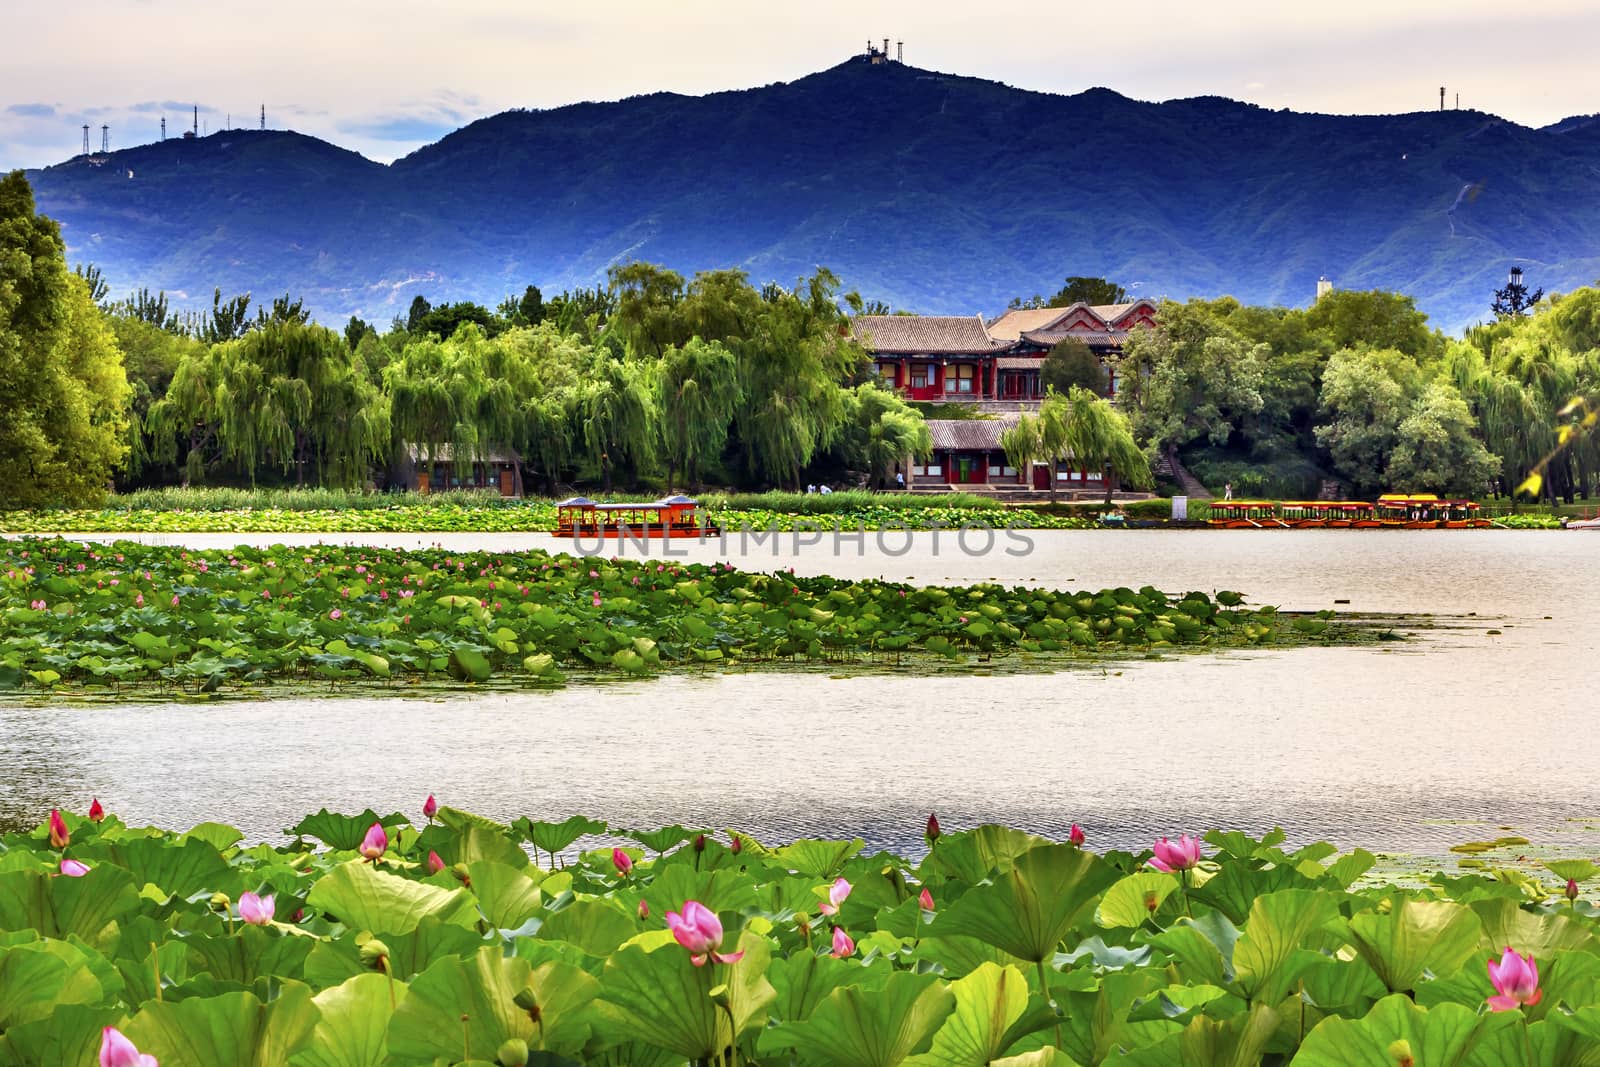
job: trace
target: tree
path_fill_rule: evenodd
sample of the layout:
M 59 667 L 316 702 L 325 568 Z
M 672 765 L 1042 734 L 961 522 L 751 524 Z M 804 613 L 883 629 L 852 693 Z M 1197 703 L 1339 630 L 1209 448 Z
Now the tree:
M 1401 366 L 1415 372 L 1415 366 L 1404 353 L 1345 349 L 1332 356 L 1324 375 L 1321 396 L 1322 423 L 1314 431 L 1319 444 L 1329 452 L 1335 470 L 1357 496 L 1366 496 L 1383 491 L 1390 457 L 1396 445 L 1399 423 L 1409 403 L 1408 391 L 1391 368 Z
M 610 321 L 620 332 L 622 338 L 635 352 L 660 357 L 670 345 L 682 343 L 689 338 L 683 333 L 676 312 L 684 297 L 685 283 L 681 274 L 655 264 L 636 261 L 612 266 L 608 272 L 609 291 L 616 296 L 617 304 Z
M 1124 288 L 1102 277 L 1068 276 L 1064 281 L 1062 288 L 1048 298 L 1037 294 L 1027 298 L 1013 298 L 1007 306 L 1011 309 L 1034 309 L 1050 307 L 1069 307 L 1080 302 L 1095 306 L 1113 305 L 1128 302 L 1128 293 Z
M 1395 350 L 1417 358 L 1442 353 L 1443 337 L 1428 328 L 1426 315 L 1417 309 L 1413 297 L 1383 290 L 1360 291 L 1337 290 L 1324 296 L 1305 312 L 1306 323 L 1314 330 L 1323 334 L 1333 349 L 1364 347 Z
M 351 351 L 355 352 L 364 336 L 370 332 L 375 333 L 372 327 L 358 316 L 352 314 L 343 331 L 347 345 Z
M 432 309 L 430 302 L 419 293 L 414 298 L 409 307 L 405 327 L 407 332 L 418 336 L 423 332 L 422 325 L 424 319 Z
M 1493 456 L 1475 436 L 1472 415 L 1457 389 L 1443 381 L 1430 384 L 1396 428 L 1396 443 L 1386 472 L 1389 485 L 1412 491 L 1424 491 L 1456 496 L 1478 496 L 1500 471 L 1500 458 Z
M 234 296 L 226 301 L 222 300 L 219 287 L 214 289 L 213 307 L 209 318 L 201 321 L 199 329 L 199 337 L 208 344 L 215 344 L 241 337 L 255 325 L 248 317 L 248 309 L 252 299 L 249 293 Z
M 1020 415 L 1014 424 L 1000 433 L 999 442 L 1009 465 L 1019 471 L 1031 485 L 1032 468 L 1035 463 L 1045 459 L 1041 437 L 1039 420 L 1034 416 L 1025 413 Z M 1051 481 L 1055 481 L 1053 471 Z
M 636 472 L 652 461 L 659 432 L 659 416 L 651 366 L 634 359 L 620 358 L 608 351 L 596 352 L 595 362 L 577 397 L 577 412 L 582 421 L 582 442 L 589 459 L 600 467 L 604 492 L 611 493 L 613 468 L 624 467 Z
M 882 489 L 889 484 L 894 467 L 908 457 L 925 459 L 932 454 L 931 434 L 921 413 L 912 408 L 897 395 L 870 381 L 861 384 L 847 394 L 847 416 L 843 435 L 847 462 L 860 464 L 867 470 L 870 487 Z
M 1104 397 L 1109 389 L 1109 376 L 1099 357 L 1081 339 L 1069 337 L 1056 343 L 1041 362 L 1040 373 L 1042 386 L 1065 395 L 1074 387 L 1082 387 Z
M 705 342 L 694 336 L 684 345 L 669 347 L 662 359 L 657 379 L 663 441 L 667 457 L 667 489 L 672 489 L 675 473 L 681 470 L 690 487 L 698 487 L 700 466 L 706 459 L 718 457 L 726 443 L 729 427 L 741 396 L 736 357 L 719 341 Z
M 122 353 L 127 380 L 131 390 L 127 440 L 129 450 L 125 470 L 129 478 L 138 479 L 160 450 L 147 431 L 149 413 L 153 405 L 168 393 L 175 374 L 183 360 L 204 352 L 204 345 L 189 336 L 169 331 L 141 316 L 116 313 L 107 317 L 107 322 Z M 171 448 L 164 450 L 170 463 L 172 456 Z
M 1053 393 L 1047 396 L 1040 410 L 1041 441 L 1060 441 L 1051 458 L 1070 457 L 1075 465 L 1086 471 L 1101 471 L 1106 494 L 1105 503 L 1110 506 L 1119 479 L 1138 488 L 1154 483 L 1147 459 L 1135 442 L 1129 420 L 1104 398 L 1085 388 L 1075 386 L 1067 395 Z
M 0 491 L 11 506 L 81 506 L 98 500 L 126 452 L 126 426 L 129 391 L 120 353 L 85 280 L 67 270 L 59 230 L 54 220 L 36 213 L 31 189 L 20 170 L 0 179 Z

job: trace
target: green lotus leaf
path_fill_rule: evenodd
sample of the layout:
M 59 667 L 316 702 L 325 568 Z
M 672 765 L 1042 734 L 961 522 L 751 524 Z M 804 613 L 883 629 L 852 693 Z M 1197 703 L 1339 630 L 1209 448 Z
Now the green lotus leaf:
M 1075 1060 L 1052 1046 L 1046 1046 L 1032 1051 L 1002 1058 L 991 1061 L 991 1067 L 1080 1067 Z
M 924 868 L 973 886 L 994 874 L 1002 874 L 1009 870 L 1016 857 L 1049 842 L 1036 835 L 994 824 L 985 824 L 967 831 L 942 837 L 930 852 Z
M 1595 939 L 1593 932 L 1574 916 L 1558 913 L 1536 913 L 1522 909 L 1515 900 L 1507 899 L 1475 900 L 1470 906 L 1484 926 L 1484 950 L 1496 952 L 1513 945 L 1518 951 L 1542 959 L 1548 959 L 1560 950 L 1575 950 L 1594 951 Z
M 955 998 L 954 1010 L 935 1034 L 932 1044 L 926 1052 L 908 1057 L 905 1064 L 919 1067 L 984 1067 L 995 1059 L 1022 1034 L 1013 1033 L 1010 1028 L 1023 1017 L 1029 1002 L 1028 980 L 1020 969 L 985 963 L 970 974 L 950 985 Z M 1056 1017 L 1046 1006 L 1045 1016 L 1052 1023 Z
M 1037 962 L 1051 957 L 1068 931 L 1093 908 L 1101 892 L 1116 879 L 1116 871 L 1092 853 L 1065 845 L 1048 845 L 1035 848 L 1017 857 L 1011 870 L 992 883 L 973 888 L 939 913 L 928 933 L 934 936 L 971 935 L 1022 959 Z
M 221 981 L 231 981 L 247 987 L 259 977 L 301 979 L 305 960 L 315 943 L 310 939 L 285 935 L 272 930 L 246 925 L 233 933 L 216 936 L 193 934 L 185 940 L 189 953 L 189 970 L 193 973 L 204 972 Z
M 863 967 L 857 961 L 840 959 L 807 951 L 800 951 L 774 961 L 766 975 L 776 991 L 771 1013 L 780 1021 L 796 1021 L 810 1017 L 816 1006 L 834 990 L 847 985 L 865 989 L 881 988 L 892 971 L 884 966 Z
M 860 839 L 844 841 L 804 840 L 779 848 L 772 860 L 784 869 L 822 879 L 831 879 L 837 876 L 844 864 L 864 847 L 864 841 Z
M 652 916 L 663 916 L 669 911 L 679 911 L 687 900 L 696 900 L 716 913 L 741 911 L 755 907 L 756 901 L 754 881 L 751 875 L 736 869 L 697 870 L 686 864 L 657 865 L 654 879 L 643 891 Z
M 1332 945 L 1325 928 L 1339 917 L 1338 901 L 1332 895 L 1310 890 L 1284 890 L 1259 896 L 1253 901 L 1248 919 L 1233 950 L 1232 961 L 1240 991 L 1251 1001 L 1276 1003 L 1292 986 L 1307 957 L 1317 959 L 1316 950 L 1338 947 L 1339 938 Z
M 31 942 L 0 950 L 0 1034 L 14 1026 L 48 1017 L 58 1004 L 95 1005 L 107 993 L 101 983 L 82 963 L 84 953 L 60 942 Z M 53 949 L 52 945 L 60 945 L 60 950 Z
M 1407 997 L 1398 993 L 1382 999 L 1359 1021 L 1335 1016 L 1322 1020 L 1306 1037 L 1294 1059 L 1295 1067 L 1394 1067 L 1407 1058 L 1414 1067 L 1503 1067 L 1526 1064 L 1521 1020 L 1515 1012 L 1482 1014 L 1458 1004 L 1442 1004 L 1428 1010 L 1417 1006 Z
M 563 941 L 572 944 L 590 956 L 605 957 L 614 952 L 619 946 L 639 933 L 639 925 L 633 915 L 609 900 L 595 899 L 578 899 L 547 916 L 538 931 L 538 938 Z
M 1179 888 L 1177 880 L 1170 874 L 1148 871 L 1141 871 L 1121 878 L 1107 890 L 1097 910 L 1096 920 L 1100 925 L 1110 927 L 1139 927 L 1149 921 L 1171 894 Z
M 60 1065 L 95 1064 L 101 1043 L 103 1027 L 120 1023 L 124 1015 L 123 1008 L 61 1003 L 43 1017 L 31 1022 L 5 1026 L 0 1041 L 0 1063 L 10 1067 L 56 1067 Z
M 485 947 L 469 958 L 442 958 L 414 979 L 390 1022 L 388 1033 L 389 1054 L 400 1062 L 432 1063 L 441 1056 L 446 1063 L 476 1058 L 490 1060 L 506 1039 L 522 1039 L 530 1048 L 571 1056 L 588 1042 L 593 1015 L 590 1007 L 600 984 L 579 968 L 554 961 L 534 968 L 527 960 L 505 954 L 500 947 Z M 539 1020 L 518 1003 L 519 995 L 537 1005 Z
M 480 683 L 486 682 L 492 676 L 493 668 L 489 660 L 479 651 L 463 647 L 452 650 L 449 656 L 448 667 L 451 675 L 459 680 Z
M 109 857 L 127 870 L 137 886 L 155 885 L 166 895 L 187 898 L 203 891 L 232 890 L 239 880 L 215 846 L 198 838 L 189 838 L 175 842 L 151 838 L 125 840 L 109 845 Z
M 333 940 L 317 940 L 303 964 L 306 981 L 317 987 L 324 988 L 338 985 L 357 975 L 372 972 L 375 967 L 361 959 L 361 943 L 374 933 L 388 949 L 388 971 L 399 980 L 408 980 L 442 958 L 470 956 L 484 944 L 483 938 L 473 929 L 443 922 L 434 917 L 424 917 L 414 930 L 406 933 L 386 931 L 351 931 Z
M 1423 901 L 1397 895 L 1387 913 L 1375 910 L 1359 913 L 1350 920 L 1350 941 L 1392 993 L 1414 990 L 1426 971 L 1440 977 L 1452 974 L 1477 952 L 1484 933 L 1481 921 L 1469 907 L 1446 901 Z
M 353 860 L 337 866 L 316 883 L 308 896 L 307 903 L 314 908 L 332 915 L 350 929 L 402 933 L 413 931 L 424 917 L 433 916 L 442 922 L 471 927 L 477 920 L 477 907 L 474 898 L 463 890 L 450 890 L 384 873 L 363 861 Z
M 132 879 L 126 872 L 108 864 L 98 864 L 82 877 L 62 878 L 37 870 L 25 870 L 0 873 L 0 931 L 32 930 L 45 937 L 64 939 L 75 935 L 91 945 L 98 945 L 113 932 L 115 920 L 139 908 L 139 898 Z
M 493 927 L 504 930 L 513 930 L 522 926 L 540 910 L 542 900 L 539 884 L 544 879 L 530 876 L 526 867 L 519 869 L 491 861 L 481 860 L 469 865 L 472 892 L 485 919 Z
M 205 822 L 196 825 L 184 833 L 181 839 L 204 841 L 220 852 L 233 846 L 245 837 L 243 832 L 233 827 L 224 824 L 212 822 Z
M 895 1067 L 927 1048 L 955 1007 L 955 994 L 934 976 L 899 972 L 891 975 L 881 988 L 839 987 L 827 996 L 805 1020 L 781 1024 L 764 1044 L 793 1048 L 804 1063 L 844 1067 Z
M 663 930 L 642 935 L 617 951 L 607 962 L 601 980 L 601 995 L 615 1028 L 625 1037 L 696 1060 L 720 1054 L 750 1029 L 762 1027 L 775 992 L 764 976 L 771 956 L 767 939 L 746 928 L 739 937 L 737 949 L 745 954 L 734 964 L 711 963 L 695 968 L 689 954 Z M 713 990 L 718 990 L 723 1007 L 713 999 Z
M 341 984 L 318 993 L 313 999 L 319 1018 L 305 1046 L 291 1058 L 291 1067 L 381 1067 L 388 1062 L 387 1033 L 395 1002 L 406 995 L 407 986 L 382 974 L 366 973 L 351 978 Z
M 306 1044 L 319 1018 L 309 987 L 299 983 L 285 982 L 272 1002 L 265 1003 L 250 992 L 232 992 L 210 997 L 191 997 L 183 1000 L 146 1002 L 121 1030 L 142 1051 L 164 1065 L 204 1064 L 208 1067 L 286 1067 L 291 1056 Z
M 299 837 L 309 836 L 321 841 L 333 850 L 352 851 L 359 846 L 372 824 L 380 823 L 386 827 L 405 824 L 408 819 L 398 812 L 382 818 L 370 808 L 354 816 L 333 813 L 324 808 L 313 815 L 308 816 L 292 827 L 287 828 L 284 832 Z
M 608 828 L 607 822 L 574 816 L 558 823 L 520 819 L 512 826 L 516 832 L 541 850 L 552 855 L 565 850 L 581 837 L 605 833 Z

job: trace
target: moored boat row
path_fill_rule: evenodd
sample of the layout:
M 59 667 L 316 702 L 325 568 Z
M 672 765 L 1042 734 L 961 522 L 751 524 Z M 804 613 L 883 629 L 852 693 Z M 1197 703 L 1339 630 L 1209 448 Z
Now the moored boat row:
M 1220 528 L 1249 529 L 1339 528 L 1344 529 L 1460 529 L 1489 527 L 1492 521 L 1480 514 L 1480 505 L 1470 500 L 1447 499 L 1431 494 L 1387 494 L 1374 501 L 1299 501 L 1223 500 L 1211 502 L 1209 525 Z

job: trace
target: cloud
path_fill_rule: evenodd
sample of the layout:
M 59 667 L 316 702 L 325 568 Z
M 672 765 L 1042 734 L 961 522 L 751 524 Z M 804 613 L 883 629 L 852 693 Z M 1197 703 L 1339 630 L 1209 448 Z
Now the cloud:
M 361 120 L 340 122 L 336 126 L 341 132 L 358 137 L 390 142 L 423 143 L 434 141 L 458 128 L 462 123 L 420 116 L 394 115 Z
M 4 110 L 9 114 L 27 118 L 50 118 L 56 116 L 56 108 L 50 104 L 35 103 L 11 105 Z

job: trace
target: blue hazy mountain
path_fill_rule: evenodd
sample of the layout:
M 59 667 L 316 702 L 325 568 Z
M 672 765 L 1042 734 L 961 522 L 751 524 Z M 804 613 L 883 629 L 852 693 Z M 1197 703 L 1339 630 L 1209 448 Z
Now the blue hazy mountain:
M 324 322 L 356 313 L 384 323 L 415 296 L 491 303 L 534 282 L 547 293 L 601 280 L 608 265 L 633 258 L 661 262 L 684 272 L 732 265 L 783 284 L 826 264 L 866 297 L 925 313 L 997 313 L 1012 296 L 1052 292 L 1065 274 L 1108 275 L 1146 296 L 1235 295 L 1248 302 L 1306 304 L 1321 274 L 1345 288 L 1388 287 L 1412 293 L 1440 325 L 1455 328 L 1485 317 L 1491 292 L 1517 262 L 1534 285 L 1563 290 L 1600 278 L 1600 122 L 1581 116 L 1537 130 L 1468 110 L 1379 116 L 1331 116 L 1271 110 L 1216 97 L 1143 104 L 1102 88 L 1065 97 L 859 58 L 789 83 L 695 97 L 667 93 L 485 117 L 386 167 L 306 135 L 234 130 L 75 159 L 31 174 L 41 209 L 62 220 L 73 260 L 99 263 L 117 294 L 143 285 L 209 306 L 211 289 L 303 296 Z

